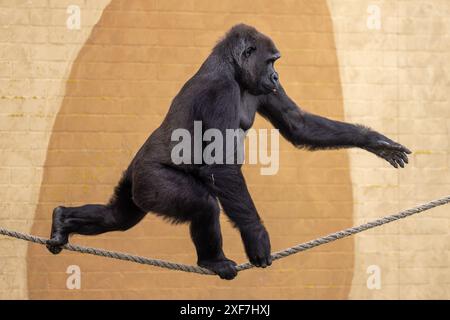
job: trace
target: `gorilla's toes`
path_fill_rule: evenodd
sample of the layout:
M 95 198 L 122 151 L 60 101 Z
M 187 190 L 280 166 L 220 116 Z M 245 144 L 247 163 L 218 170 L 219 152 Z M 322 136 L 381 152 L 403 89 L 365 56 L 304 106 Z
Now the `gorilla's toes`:
M 250 262 L 257 267 L 265 268 L 271 265 L 272 264 L 272 260 L 271 255 L 267 255 L 265 256 L 259 256 L 252 259 L 250 259 Z
M 53 254 L 59 254 L 62 250 L 63 249 L 62 247 L 65 243 L 62 242 L 58 239 L 50 239 L 49 241 L 48 239 L 46 246 L 49 251 Z
M 234 261 L 227 259 L 223 260 L 207 261 L 201 261 L 197 264 L 200 266 L 208 269 L 216 273 L 222 279 L 231 280 L 235 278 L 237 274 L 236 265 Z
M 46 246 L 49 251 L 53 254 L 59 254 L 62 250 L 62 246 L 68 242 L 68 234 L 64 232 L 63 223 L 63 218 L 62 216 L 64 207 L 56 207 L 53 212 L 52 222 L 52 226 L 50 238 L 47 242 Z

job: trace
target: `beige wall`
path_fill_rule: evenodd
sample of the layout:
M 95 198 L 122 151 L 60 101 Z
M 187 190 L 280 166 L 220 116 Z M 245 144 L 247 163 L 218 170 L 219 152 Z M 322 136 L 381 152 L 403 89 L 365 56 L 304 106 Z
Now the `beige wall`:
M 354 150 L 350 152 L 354 198 L 355 224 L 389 212 L 394 212 L 450 193 L 450 101 L 450 59 L 450 1 L 390 1 L 330 0 L 329 4 L 333 20 L 347 120 L 365 123 L 390 135 L 414 151 L 407 169 L 397 171 L 365 152 Z M 372 231 L 356 236 L 355 269 L 350 298 L 431 299 L 450 298 L 449 221 L 449 207 L 442 207 L 418 216 Z M 367 290 L 366 283 L 367 275 L 366 270 L 371 265 L 379 265 L 382 273 L 382 290 Z M 381 11 L 381 30 L 372 30 L 367 27 L 368 5 L 378 5 Z
M 392 136 L 415 151 L 409 167 L 402 171 L 395 171 L 373 156 L 360 151 L 307 153 L 282 143 L 281 170 L 276 177 L 261 177 L 253 166 L 244 168 L 251 191 L 271 233 L 274 250 L 450 193 L 449 154 L 450 109 L 448 105 L 449 65 L 449 26 L 450 4 L 446 1 L 359 1 L 340 0 L 318 1 L 248 1 L 60 1 L 0 1 L 0 92 L 0 222 L 3 227 L 48 236 L 51 207 L 61 203 L 70 204 L 106 201 L 121 171 L 150 131 L 159 123 L 166 111 L 171 98 L 202 61 L 218 37 L 234 23 L 242 21 L 254 25 L 273 37 L 283 54 L 278 68 L 289 94 L 307 110 L 340 119 L 364 123 Z M 409 298 L 450 298 L 448 209 L 440 208 L 420 216 L 278 262 L 271 269 L 245 272 L 231 283 L 209 278 L 68 253 L 53 258 L 41 246 L 28 245 L 18 240 L 0 239 L 0 298 Z M 174 227 L 150 216 L 130 232 L 89 238 L 76 236 L 75 242 L 193 264 L 195 258 L 185 225 Z M 244 257 L 239 238 L 224 219 L 225 248 L 232 258 L 242 261 Z M 65 26 L 68 4 L 79 4 L 82 11 L 82 29 L 70 32 Z M 80 265 L 82 273 L 82 290 L 66 290 L 66 267 L 71 264 Z M 381 11 L 382 30 L 369 30 L 366 25 L 368 4 L 379 4 Z M 381 290 L 368 290 L 366 268 L 377 264 L 383 273 Z M 271 127 L 263 121 L 258 121 L 257 127 Z
M 30 232 L 37 204 L 49 139 L 56 114 L 60 107 L 65 90 L 65 83 L 73 61 L 102 13 L 102 9 L 110 1 L 86 1 L 16 0 L 12 1 L 0 1 L 0 169 L 0 223 L 3 227 Z M 26 265 L 27 243 L 1 237 L 0 242 L 0 298 L 28 298 Z M 66 29 L 67 8 L 68 4 L 79 4 L 83 9 L 83 29 L 70 31 Z

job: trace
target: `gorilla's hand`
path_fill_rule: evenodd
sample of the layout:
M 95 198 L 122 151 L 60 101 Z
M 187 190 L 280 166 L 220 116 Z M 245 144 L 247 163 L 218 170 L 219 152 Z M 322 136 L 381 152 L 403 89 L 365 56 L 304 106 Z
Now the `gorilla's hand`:
M 408 158 L 407 154 L 411 154 L 411 151 L 407 148 L 398 143 L 395 142 L 383 135 L 377 132 L 373 131 L 369 135 L 369 139 L 368 144 L 362 148 L 370 152 L 371 152 L 390 163 L 393 167 L 398 168 L 398 166 L 403 168 L 408 162 Z
M 264 268 L 271 265 L 272 261 L 271 254 L 271 249 L 269 236 L 264 226 L 260 223 L 240 229 L 241 233 L 247 255 L 251 263 L 256 266 Z

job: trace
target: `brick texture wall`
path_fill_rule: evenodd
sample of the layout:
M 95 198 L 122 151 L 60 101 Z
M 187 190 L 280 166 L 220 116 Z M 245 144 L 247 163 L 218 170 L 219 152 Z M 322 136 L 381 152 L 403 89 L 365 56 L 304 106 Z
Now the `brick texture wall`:
M 283 55 L 277 66 L 282 80 L 289 94 L 306 109 L 333 118 L 366 123 L 400 140 L 416 152 L 408 168 L 398 173 L 373 156 L 357 151 L 308 152 L 296 150 L 285 142 L 281 143 L 280 172 L 275 176 L 260 176 L 258 166 L 245 166 L 245 174 L 257 206 L 266 223 L 276 250 L 448 193 L 450 109 L 447 104 L 448 18 L 450 6 L 444 1 L 267 1 L 140 0 L 84 1 L 6 1 L 0 1 L 0 83 L 0 224 L 4 226 L 44 236 L 49 235 L 51 210 L 58 204 L 73 205 L 106 201 L 122 171 L 148 135 L 164 117 L 171 99 L 204 59 L 217 39 L 233 24 L 243 22 L 253 25 L 273 38 Z M 271 269 L 246 271 L 229 283 L 215 278 L 181 273 L 71 253 L 51 256 L 42 247 L 4 238 L 0 239 L 0 298 L 339 298 L 449 298 L 448 218 L 443 207 L 420 217 L 304 253 L 275 263 Z M 91 237 L 73 236 L 73 242 L 187 263 L 195 263 L 194 249 L 189 239 L 187 226 L 172 226 L 151 215 L 130 231 Z M 225 250 L 231 258 L 242 261 L 246 258 L 238 235 L 223 218 Z M 381 7 L 381 30 L 367 29 L 367 9 L 372 3 Z M 379 266 L 381 271 L 381 290 L 368 290 L 366 268 L 371 265 Z M 75 264 L 81 268 L 81 289 L 68 290 L 66 268 Z M 81 10 L 81 30 L 67 30 L 68 5 L 78 5 Z M 271 128 L 268 123 L 258 118 L 256 128 Z
M 450 1 L 350 1 L 330 0 L 329 4 L 333 20 L 347 120 L 365 123 L 383 131 L 409 147 L 414 153 L 407 169 L 396 171 L 364 151 L 350 151 L 354 199 L 355 224 L 388 212 L 393 212 L 449 194 L 450 188 L 449 154 L 450 122 L 449 60 L 450 46 Z M 442 207 L 418 216 L 372 231 L 356 236 L 354 277 L 350 298 L 427 299 L 450 299 L 449 221 L 449 207 Z M 371 266 L 379 266 L 381 273 L 381 290 L 368 290 L 366 284 L 368 275 L 366 270 Z M 371 28 L 374 16 L 374 4 L 379 10 L 381 21 L 380 29 Z
M 32 227 L 39 195 L 49 139 L 56 114 L 60 108 L 65 89 L 65 85 L 72 63 L 101 14 L 107 1 L 70 1 L 70 4 L 79 4 L 83 9 L 83 29 L 70 31 L 66 27 L 68 1 L 26 0 L 1 0 L 0 5 L 0 163 L 0 224 L 5 227 L 29 232 Z M 27 243 L 1 237 L 0 242 L 0 298 L 28 298 L 26 257 L 27 253 Z

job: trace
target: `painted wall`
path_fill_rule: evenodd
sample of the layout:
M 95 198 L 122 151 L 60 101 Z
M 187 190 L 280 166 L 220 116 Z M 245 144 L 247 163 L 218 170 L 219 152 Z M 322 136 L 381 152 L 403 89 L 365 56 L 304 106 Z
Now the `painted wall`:
M 450 47 L 450 1 L 345 1 L 331 0 L 329 6 L 333 21 L 345 107 L 345 117 L 348 121 L 363 122 L 386 133 L 408 146 L 414 153 L 407 169 L 395 171 L 366 152 L 354 150 L 350 151 L 352 183 L 354 198 L 354 222 L 359 223 L 389 212 L 394 212 L 450 194 L 450 89 L 450 67 L 449 63 Z M 355 270 L 350 298 L 429 299 L 450 299 L 449 207 L 442 207 L 426 213 L 376 230 L 363 233 L 355 238 Z M 367 290 L 367 269 L 371 266 L 379 266 L 382 276 L 382 290 Z M 379 12 L 381 17 L 380 30 L 368 28 L 374 26 L 373 19 Z
M 0 224 L 5 227 L 45 236 L 49 235 L 51 210 L 58 204 L 73 205 L 106 201 L 123 170 L 148 135 L 162 120 L 173 96 L 198 67 L 219 37 L 233 24 L 243 22 L 253 25 L 273 38 L 284 56 L 277 64 L 286 91 L 306 110 L 337 119 L 365 123 L 397 139 L 415 151 L 408 169 L 396 171 L 373 156 L 359 151 L 308 152 L 296 150 L 285 142 L 281 143 L 280 172 L 275 176 L 260 176 L 258 166 L 244 166 L 251 193 L 271 235 L 273 249 L 278 250 L 354 224 L 447 194 L 450 188 L 449 157 L 450 108 L 448 104 L 448 19 L 450 4 L 444 1 L 266 1 L 147 1 L 67 1 L 1 1 L 0 4 L 0 119 Z M 448 213 L 441 209 L 276 262 L 270 269 L 243 272 L 232 283 L 209 277 L 180 273 L 72 253 L 51 256 L 42 247 L 4 238 L 0 239 L 0 298 L 270 298 L 303 299 L 326 298 L 450 298 Z M 195 263 L 194 249 L 189 239 L 187 226 L 172 226 L 149 214 L 146 219 L 130 231 L 91 237 L 73 236 L 72 242 L 187 263 Z M 245 259 L 238 233 L 223 219 L 225 252 L 239 262 Z M 82 273 L 81 290 L 68 290 L 66 268 L 78 264 Z M 66 26 L 68 5 L 78 5 L 81 10 L 81 30 L 69 30 Z M 367 268 L 372 265 L 381 269 L 381 290 L 367 289 Z M 381 30 L 367 28 L 367 19 L 374 16 L 373 3 L 381 10 Z M 258 119 L 256 128 L 272 128 L 267 122 Z

